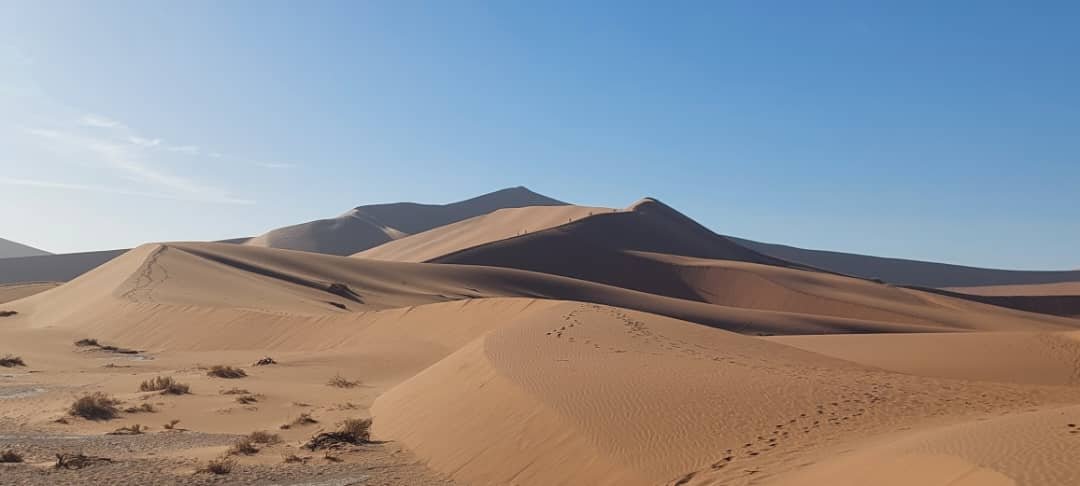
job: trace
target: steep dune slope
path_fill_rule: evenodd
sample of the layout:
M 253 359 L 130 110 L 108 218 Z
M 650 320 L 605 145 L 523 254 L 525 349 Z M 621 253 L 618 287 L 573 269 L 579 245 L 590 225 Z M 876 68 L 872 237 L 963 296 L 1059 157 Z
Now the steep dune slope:
M 352 255 L 359 258 L 413 262 L 423 262 L 466 249 L 535 232 L 544 230 L 596 214 L 613 212 L 614 209 L 566 205 L 562 206 L 539 206 L 503 209 L 455 223 L 439 227 L 380 245 Z
M 498 191 L 463 201 L 442 205 L 403 203 L 370 205 L 357 207 L 335 218 L 323 219 L 272 230 L 243 243 L 249 245 L 339 255 L 349 255 L 402 237 L 505 208 L 532 206 L 565 205 L 564 203 L 533 192 L 523 187 L 516 187 Z

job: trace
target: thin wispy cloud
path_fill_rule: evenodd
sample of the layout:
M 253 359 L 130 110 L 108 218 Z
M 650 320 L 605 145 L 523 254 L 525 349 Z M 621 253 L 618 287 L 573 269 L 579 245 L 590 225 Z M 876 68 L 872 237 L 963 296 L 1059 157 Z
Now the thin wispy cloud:
M 71 190 L 154 198 L 160 199 L 205 202 L 216 202 L 232 204 L 254 204 L 254 201 L 234 198 L 224 198 L 220 200 L 191 199 L 178 195 L 155 192 L 137 191 L 113 187 L 54 181 L 0 177 L 0 185 L 30 187 L 70 191 Z
M 171 173 L 146 161 L 147 152 L 154 150 L 162 143 L 157 139 L 148 139 L 129 134 L 122 137 L 80 133 L 50 129 L 28 129 L 28 134 L 47 139 L 52 143 L 86 153 L 92 161 L 113 170 L 124 179 L 151 187 L 156 191 L 126 191 L 95 186 L 74 185 L 60 182 L 36 181 L 38 187 L 47 187 L 41 184 L 51 184 L 58 189 L 64 188 L 134 195 L 160 194 L 164 198 L 183 200 L 231 204 L 252 204 L 250 200 L 233 197 L 226 190 Z M 93 127 L 129 131 L 123 124 L 103 117 L 85 116 L 80 121 Z

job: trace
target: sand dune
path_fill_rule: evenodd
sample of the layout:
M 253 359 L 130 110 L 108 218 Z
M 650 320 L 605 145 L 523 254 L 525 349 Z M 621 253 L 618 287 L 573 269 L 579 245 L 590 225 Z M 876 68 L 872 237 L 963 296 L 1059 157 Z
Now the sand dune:
M 1077 320 L 1021 312 L 925 292 L 775 264 L 680 255 L 676 252 L 721 252 L 706 235 L 678 225 L 691 243 L 656 248 L 644 230 L 620 241 L 622 255 L 670 268 L 687 289 L 712 289 L 689 300 L 515 268 L 373 260 L 222 243 L 172 243 L 143 245 L 64 285 L 4 304 L 20 313 L 0 321 L 0 346 L 17 350 L 35 369 L 0 385 L 0 390 L 40 390 L 2 403 L 7 418 L 30 430 L 97 435 L 123 425 L 174 418 L 196 433 L 240 433 L 273 428 L 307 410 L 326 423 L 369 412 L 374 418 L 376 438 L 391 441 L 345 456 L 344 471 L 396 471 L 379 482 L 421 484 L 442 476 L 462 484 L 740 484 L 852 476 L 873 484 L 900 476 L 906 464 L 919 466 L 906 477 L 932 484 L 981 464 L 971 477 L 1013 480 L 1020 484 L 1066 484 L 1072 473 L 1064 437 L 1046 441 L 1041 434 L 1009 435 L 1026 411 L 1079 403 Z M 55 423 L 76 392 L 99 390 L 139 404 L 138 382 L 162 373 L 192 384 L 192 396 L 154 398 L 154 417 L 130 413 L 112 421 Z M 219 437 L 194 435 L 166 451 L 148 446 L 109 452 L 124 460 L 162 461 L 162 478 L 191 477 L 194 464 L 169 462 L 171 457 L 211 458 L 228 447 Z M 281 364 L 250 370 L 239 385 L 260 396 L 256 405 L 242 405 L 218 391 L 235 384 L 208 377 L 201 367 L 219 363 L 244 366 L 269 353 Z M 241 462 L 247 467 L 270 467 L 314 432 L 310 429 L 280 431 L 285 441 Z M 72 340 L 88 336 L 141 351 L 136 360 L 73 347 Z M 934 332 L 914 334 L 755 337 L 722 329 L 753 333 Z M 1016 450 L 1042 451 L 1052 465 L 1042 467 L 1031 451 L 992 468 L 981 461 Z M 326 387 L 327 378 L 338 374 L 364 382 L 353 390 Z M 1055 415 L 1030 420 L 1038 431 L 1056 431 Z M 556 230 L 625 213 L 610 213 L 551 228 Z M 995 434 L 966 426 L 986 417 Z
M 765 243 L 739 238 L 729 237 L 747 248 L 778 258 L 840 273 L 864 278 L 879 279 L 899 285 L 908 285 L 924 287 L 958 287 L 1045 284 L 1080 281 L 1080 270 L 1056 271 L 1029 271 L 993 269 L 929 262 L 818 250 L 812 250 L 783 245 Z
M 561 206 L 538 206 L 503 209 L 386 243 L 353 255 L 360 258 L 413 262 L 424 262 L 456 252 L 490 243 L 544 230 L 595 214 L 614 212 L 609 208 L 605 208 L 565 205 Z
M 522 186 L 498 191 L 463 201 L 442 205 L 432 205 L 412 203 L 381 204 L 357 207 L 335 218 L 318 220 L 273 230 L 247 241 L 247 245 L 297 250 L 338 255 L 347 255 L 368 249 L 413 233 L 417 233 L 505 208 L 532 206 L 566 205 L 562 202 L 532 192 Z
M 372 407 L 380 435 L 401 440 L 433 467 L 469 484 L 750 484 L 804 463 L 818 461 L 827 447 L 860 442 L 869 433 L 890 433 L 897 428 L 970 420 L 977 416 L 1020 410 L 1045 401 L 1075 400 L 1080 394 L 1076 388 L 1021 386 L 951 380 L 886 372 L 755 338 L 709 329 L 676 320 L 596 305 L 569 303 L 519 315 L 381 396 Z M 1026 444 L 1040 444 L 1034 435 Z
M 41 283 L 17 284 L 6 284 L 0 285 L 0 304 L 17 300 L 57 287 L 61 283 L 57 282 L 43 282 Z
M 0 259 L 7 258 L 23 257 L 32 256 L 48 255 L 51 253 L 12 241 L 0 238 Z
M 49 281 L 68 281 L 121 255 L 128 250 L 109 250 L 104 251 L 9 258 L 0 259 L 0 284 L 40 282 Z
M 263 313 L 313 315 L 365 311 L 483 297 L 523 297 L 592 302 L 639 310 L 741 332 L 776 334 L 797 334 L 831 332 L 915 332 L 973 330 L 1068 330 L 1080 325 L 1076 320 L 1025 313 L 914 291 L 871 287 L 872 292 L 897 292 L 892 310 L 874 310 L 872 306 L 888 302 L 882 296 L 854 287 L 845 290 L 844 284 L 864 282 L 840 277 L 833 290 L 803 283 L 805 289 L 823 294 L 804 298 L 799 292 L 779 291 L 768 286 L 761 287 L 762 300 L 733 298 L 723 305 L 679 299 L 559 276 L 512 269 L 465 265 L 439 265 L 381 261 L 217 243 L 173 243 L 142 246 L 59 288 L 12 304 L 15 310 L 33 315 L 42 326 L 62 322 L 89 325 L 107 316 L 125 313 L 134 304 L 158 304 L 255 311 Z M 837 294 L 851 302 L 838 301 Z

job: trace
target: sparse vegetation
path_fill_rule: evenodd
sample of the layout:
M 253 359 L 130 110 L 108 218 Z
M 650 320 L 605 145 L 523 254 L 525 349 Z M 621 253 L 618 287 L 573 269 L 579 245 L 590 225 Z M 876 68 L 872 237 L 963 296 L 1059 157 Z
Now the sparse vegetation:
M 243 395 L 236 398 L 236 402 L 243 404 L 249 404 L 258 402 L 258 398 L 253 395 Z
M 221 378 L 233 379 L 246 377 L 247 373 L 242 369 L 224 365 L 216 365 L 211 367 L 207 374 L 209 376 Z
M 176 428 L 176 426 L 181 421 L 177 419 L 172 419 L 167 423 L 163 425 L 163 428 L 167 430 L 183 430 Z
M 252 455 L 258 453 L 259 450 L 255 442 L 248 437 L 245 436 L 237 440 L 228 451 L 228 455 Z
M 347 419 L 340 426 L 339 430 L 332 432 L 324 432 L 317 435 L 310 440 L 304 447 L 312 450 L 332 448 L 345 444 L 362 444 L 370 442 L 370 428 L 373 421 L 369 418 L 364 419 Z
M 20 463 L 24 461 L 24 459 L 22 455 L 12 449 L 8 449 L 0 452 L 0 463 Z
M 138 354 L 139 351 L 131 349 L 118 347 L 111 345 L 101 345 L 98 340 L 94 338 L 84 338 L 74 342 L 74 345 L 78 347 L 95 347 L 103 351 L 121 354 Z
M 124 409 L 124 413 L 153 413 L 157 411 L 152 404 L 148 403 L 144 403 L 136 407 L 134 406 Z
M 198 472 L 220 475 L 229 474 L 232 470 L 236 463 L 234 459 L 233 459 L 226 456 L 210 460 L 205 467 L 201 468 Z
M 95 456 L 90 456 L 81 453 L 77 454 L 56 454 L 57 461 L 54 467 L 58 469 L 80 469 L 100 463 L 107 463 L 112 462 L 112 459 Z
M 275 444 L 281 442 L 281 439 L 279 435 L 265 431 L 254 431 L 246 437 L 256 444 Z
M 137 435 L 142 434 L 147 428 L 142 427 L 140 424 L 135 424 L 125 427 L 121 427 L 111 432 L 108 432 L 107 435 Z
M 295 426 L 304 426 L 318 423 L 318 421 L 312 417 L 309 413 L 301 413 L 298 417 L 289 423 L 281 425 L 280 428 L 283 430 L 287 430 Z
M 163 394 L 168 394 L 181 395 L 190 393 L 189 385 L 180 383 L 171 377 L 167 376 L 158 376 L 150 380 L 143 381 L 140 386 L 140 391 L 144 392 L 159 391 Z
M 341 388 L 352 388 L 358 386 L 361 382 L 357 380 L 357 381 L 348 380 L 339 374 L 337 374 L 329 380 L 327 384 L 329 386 Z
M 283 452 L 282 456 L 284 463 L 306 463 L 311 457 L 301 457 L 293 453 Z
M 119 412 L 118 406 L 120 401 L 101 392 L 95 392 L 79 398 L 70 406 L 69 413 L 74 416 L 82 417 L 91 420 L 108 420 L 116 417 Z
M 0 366 L 7 367 L 26 366 L 25 363 L 21 357 L 12 355 L 4 355 L 0 360 Z
M 244 395 L 252 393 L 246 389 L 236 388 L 235 387 L 228 390 L 223 390 L 218 393 L 225 395 L 237 395 L 242 394 Z
M 264 357 L 254 363 L 253 366 L 263 366 L 277 364 L 277 363 L 273 358 L 269 357 Z
M 19 314 L 18 313 L 17 311 L 9 310 L 0 310 L 0 317 L 7 317 L 15 315 Z

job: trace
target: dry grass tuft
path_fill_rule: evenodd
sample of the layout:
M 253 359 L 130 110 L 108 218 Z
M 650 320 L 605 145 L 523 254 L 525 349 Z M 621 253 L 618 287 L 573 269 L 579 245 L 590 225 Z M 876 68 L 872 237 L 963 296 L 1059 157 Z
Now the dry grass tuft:
M 233 379 L 246 377 L 247 373 L 242 369 L 224 365 L 214 365 L 207 373 L 208 376 L 222 378 Z
M 24 362 L 21 357 L 12 355 L 4 355 L 0 360 L 0 366 L 7 367 L 26 366 Z
M 125 427 L 121 427 L 111 432 L 108 432 L 107 435 L 136 435 L 143 434 L 144 431 L 148 429 L 143 427 L 139 424 L 135 424 L 130 426 Z
M 159 391 L 163 394 L 168 394 L 181 395 L 190 393 L 190 387 L 186 384 L 180 383 L 169 376 L 158 376 L 150 380 L 143 381 L 140 386 L 140 391 L 144 392 Z
M 129 407 L 124 410 L 125 413 L 153 413 L 158 411 L 149 403 L 144 403 L 137 407 Z
M 227 452 L 230 455 L 252 455 L 258 453 L 259 449 L 254 441 L 245 436 L 237 440 Z
M 112 397 L 101 392 L 95 392 L 83 396 L 78 399 L 70 406 L 69 413 L 74 416 L 82 417 L 91 420 L 108 420 L 114 418 L 118 415 L 119 411 L 117 407 L 120 401 Z
M 341 388 L 352 388 L 360 385 L 360 381 L 355 381 L 349 380 L 343 377 L 339 374 L 337 374 L 329 380 L 327 384 L 329 386 Z
M 95 456 L 90 456 L 80 453 L 78 454 L 56 454 L 57 461 L 54 467 L 58 469 L 68 469 L 70 470 L 81 469 L 101 463 L 111 463 L 113 459 Z
M 236 464 L 235 460 L 226 456 L 219 458 L 210 460 L 205 467 L 198 470 L 198 472 L 205 473 L 209 473 L 219 475 L 229 474 Z
M 243 404 L 249 404 L 258 402 L 258 397 L 253 395 L 243 395 L 236 398 L 236 402 Z
M 303 457 L 299 456 L 294 453 L 283 452 L 282 455 L 284 463 L 299 463 L 306 464 L 310 457 Z
M 17 311 L 7 310 L 0 310 L 0 317 L 7 317 L 15 315 L 19 314 L 18 313 Z
M 173 419 L 168 422 L 168 423 L 163 425 L 163 428 L 167 430 L 183 430 L 181 429 L 176 428 L 176 425 L 181 421 L 177 419 Z
M 277 363 L 273 358 L 269 357 L 265 357 L 260 359 L 253 364 L 253 366 L 263 366 L 277 364 Z
M 82 347 L 86 347 L 93 346 L 95 347 L 100 346 L 98 340 L 91 338 L 84 338 L 74 342 L 75 346 Z
M 312 418 L 309 413 L 301 413 L 298 417 L 291 422 L 279 427 L 283 430 L 287 430 L 295 426 L 304 426 L 319 423 L 316 419 Z
M 247 395 L 252 393 L 246 389 L 237 388 L 233 388 L 228 390 L 223 390 L 218 393 L 225 395 Z
M 370 442 L 370 428 L 372 424 L 372 419 L 367 418 L 365 419 L 346 419 L 340 426 L 339 430 L 332 432 L 327 432 L 321 433 L 312 438 L 304 447 L 313 450 L 337 447 L 344 444 L 362 444 Z
M 24 458 L 21 454 L 17 452 L 12 449 L 7 449 L 0 453 L 0 463 L 20 463 L 24 462 Z
M 251 433 L 247 437 L 248 439 L 257 444 L 276 444 L 282 441 L 279 435 L 266 431 L 256 431 Z

